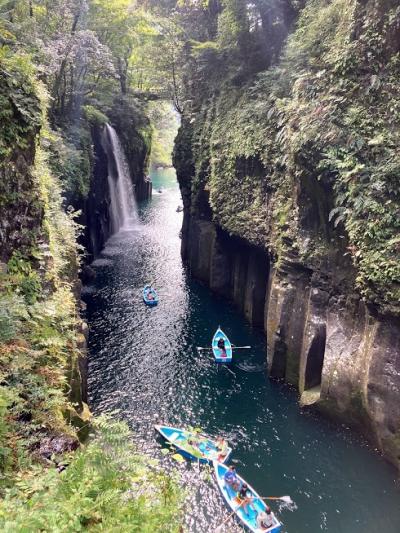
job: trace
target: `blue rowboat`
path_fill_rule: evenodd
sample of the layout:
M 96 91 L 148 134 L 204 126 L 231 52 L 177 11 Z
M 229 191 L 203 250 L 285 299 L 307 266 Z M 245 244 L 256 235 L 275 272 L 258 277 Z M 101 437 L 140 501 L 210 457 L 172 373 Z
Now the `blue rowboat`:
M 146 285 L 143 289 L 143 299 L 146 305 L 150 306 L 154 306 L 158 304 L 158 296 L 155 290 L 152 286 L 148 285 Z
M 155 428 L 167 441 L 174 445 L 183 456 L 191 460 L 195 460 L 202 463 L 223 462 L 227 462 L 232 452 L 226 441 L 219 447 L 217 441 L 207 436 L 186 430 L 168 426 L 156 425 Z
M 232 346 L 228 338 L 219 326 L 214 335 L 212 342 L 212 349 L 215 359 L 217 363 L 230 363 L 232 360 Z M 218 347 L 218 341 L 222 338 L 225 343 L 225 351 L 219 348 Z
M 228 469 L 224 464 L 214 462 L 214 466 L 217 482 L 220 490 L 226 502 L 230 508 L 247 528 L 254 533 L 276 533 L 281 532 L 282 524 L 272 512 L 272 526 L 263 529 L 257 526 L 257 516 L 259 512 L 266 510 L 267 506 L 252 487 L 248 484 L 248 491 L 249 495 L 252 499 L 252 505 L 254 508 L 244 505 L 239 506 L 241 502 L 237 496 L 237 492 L 233 490 L 233 488 L 225 483 L 224 476 Z M 245 481 L 239 476 L 236 476 L 242 485 Z

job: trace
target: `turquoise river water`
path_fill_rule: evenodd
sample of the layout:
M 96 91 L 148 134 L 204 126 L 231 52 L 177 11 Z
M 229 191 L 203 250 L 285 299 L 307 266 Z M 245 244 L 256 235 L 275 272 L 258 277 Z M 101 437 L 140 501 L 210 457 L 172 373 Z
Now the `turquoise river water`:
M 290 508 L 274 505 L 287 533 L 316 533 L 321 531 L 335 533 L 400 533 L 400 489 L 394 469 L 349 429 L 331 423 L 311 412 L 299 409 L 296 391 L 267 378 L 264 332 L 249 325 L 231 303 L 214 295 L 205 287 L 191 279 L 185 270 L 180 257 L 180 231 L 183 215 L 175 210 L 181 201 L 173 170 L 153 171 L 153 198 L 139 206 L 139 221 L 132 229 L 113 236 L 93 265 L 97 275 L 92 285 L 86 286 L 83 291 L 90 330 L 89 367 L 89 391 L 91 408 L 96 413 L 118 410 L 133 430 L 138 448 L 163 461 L 168 469 L 177 468 L 188 491 L 185 531 L 203 533 L 212 532 L 228 515 L 213 478 L 204 467 L 188 463 L 181 465 L 160 455 L 162 444 L 152 428 L 155 423 L 199 426 L 212 435 L 223 434 L 235 448 L 232 459 L 240 473 L 264 496 L 290 495 L 296 504 Z M 235 345 L 252 345 L 252 350 L 237 351 L 229 371 L 215 365 L 208 352 L 198 353 L 195 346 L 208 346 L 219 323 Z M 152 282 L 158 290 L 160 299 L 158 307 L 149 309 L 143 304 L 141 290 L 145 282 Z M 230 533 L 242 530 L 232 518 L 223 530 Z

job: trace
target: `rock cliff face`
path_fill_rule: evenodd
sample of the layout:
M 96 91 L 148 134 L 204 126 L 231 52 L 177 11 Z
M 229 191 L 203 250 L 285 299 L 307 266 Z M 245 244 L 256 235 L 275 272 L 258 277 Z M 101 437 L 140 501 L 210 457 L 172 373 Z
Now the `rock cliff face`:
M 10 458 L 2 462 L 2 469 L 19 468 L 22 463 L 27 464 L 23 454 L 31 454 L 40 460 L 56 452 L 52 444 L 62 451 L 72 449 L 78 445 L 77 433 L 72 432 L 69 422 L 73 421 L 78 427 L 85 424 L 83 412 L 87 410 L 86 399 L 85 352 L 86 348 L 85 325 L 78 316 L 79 287 L 75 224 L 63 208 L 60 182 L 49 163 L 51 156 L 48 150 L 52 140 L 47 123 L 42 111 L 46 104 L 41 99 L 41 88 L 31 69 L 20 68 L 30 60 L 23 56 L 0 64 L 1 125 L 0 130 L 0 362 L 2 370 L 1 403 L 3 407 L 0 415 L 3 432 L 4 457 Z M 47 452 L 43 452 L 42 445 L 46 441 Z
M 283 379 L 298 388 L 302 405 L 315 405 L 326 413 L 357 427 L 400 468 L 400 369 L 399 268 L 398 239 L 399 222 L 398 152 L 399 130 L 387 109 L 388 102 L 397 109 L 400 105 L 399 93 L 392 82 L 399 73 L 396 61 L 400 48 L 395 29 L 400 27 L 400 12 L 394 1 L 335 2 L 308 2 L 300 15 L 297 30 L 290 36 L 280 64 L 256 76 L 250 84 L 217 90 L 207 101 L 198 100 L 189 107 L 177 138 L 174 159 L 184 204 L 182 254 L 195 276 L 234 301 L 252 323 L 263 326 L 267 336 L 267 355 L 270 377 Z M 366 45 L 374 34 L 380 42 L 377 48 Z M 379 95 L 375 90 L 375 82 L 380 84 Z M 319 50 L 323 34 L 323 50 Z

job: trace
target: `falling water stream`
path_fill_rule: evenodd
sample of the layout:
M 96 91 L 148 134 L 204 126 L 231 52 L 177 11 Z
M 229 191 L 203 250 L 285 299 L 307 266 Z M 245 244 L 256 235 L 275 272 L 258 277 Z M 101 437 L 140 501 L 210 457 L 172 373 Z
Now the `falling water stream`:
M 214 435 L 221 434 L 229 440 L 234 449 L 233 459 L 239 472 L 264 496 L 290 495 L 296 504 L 292 509 L 274 505 L 288 533 L 373 533 L 400 533 L 400 494 L 394 469 L 348 428 L 332 424 L 312 412 L 300 409 L 297 402 L 297 393 L 283 384 L 272 382 L 267 377 L 264 333 L 249 325 L 231 303 L 217 296 L 191 278 L 182 265 L 179 234 L 183 215 L 176 210 L 181 201 L 173 169 L 152 172 L 154 190 L 162 189 L 139 207 L 138 219 L 111 238 L 94 265 L 97 275 L 93 283 L 84 289 L 90 333 L 89 376 L 90 405 L 95 414 L 119 409 L 119 416 L 127 421 L 133 430 L 137 447 L 144 452 L 159 458 L 164 468 L 180 471 L 187 494 L 185 529 L 194 533 L 211 533 L 228 515 L 213 478 L 204 467 L 190 463 L 180 465 L 160 453 L 162 443 L 154 432 L 153 424 L 163 422 L 178 426 L 195 425 Z M 230 371 L 215 365 L 208 352 L 197 353 L 196 346 L 208 346 L 218 323 L 235 344 L 251 345 L 253 349 L 236 352 Z M 141 288 L 151 280 L 157 288 L 161 299 L 157 308 L 146 308 L 141 298 Z M 242 531 L 233 518 L 224 527 L 226 533 Z
M 108 167 L 108 182 L 110 195 L 111 207 L 110 211 L 112 226 L 112 233 L 116 233 L 119 229 L 127 229 L 137 222 L 137 209 L 128 165 L 121 143 L 115 130 L 111 125 L 105 124 L 102 136 L 102 146 L 107 155 Z

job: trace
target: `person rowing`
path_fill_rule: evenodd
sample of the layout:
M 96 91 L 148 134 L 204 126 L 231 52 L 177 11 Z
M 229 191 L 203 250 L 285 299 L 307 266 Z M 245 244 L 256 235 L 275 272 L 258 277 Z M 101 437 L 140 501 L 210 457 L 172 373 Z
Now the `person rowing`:
M 221 357 L 227 357 L 225 345 L 225 341 L 223 337 L 220 337 L 218 341 L 217 346 L 221 351 Z
M 154 300 L 154 295 L 151 288 L 149 288 L 147 292 L 147 295 L 146 296 L 148 300 Z
M 215 454 L 218 461 L 223 461 L 227 454 L 229 449 L 227 441 L 222 437 L 218 437 L 215 444 L 216 450 L 216 454 Z
M 254 497 L 253 499 L 251 492 L 248 487 L 247 483 L 243 483 L 238 493 L 237 498 L 246 515 L 249 516 L 249 509 L 250 507 L 253 511 L 257 511 L 256 510 L 252 502 L 253 502 Z

